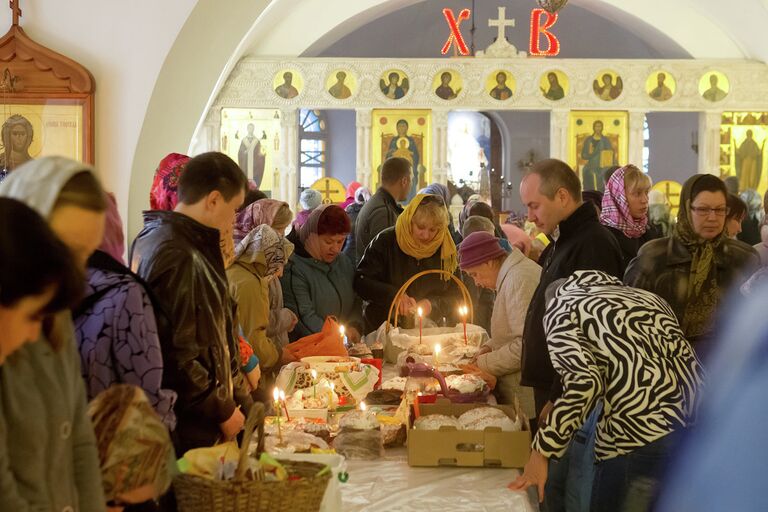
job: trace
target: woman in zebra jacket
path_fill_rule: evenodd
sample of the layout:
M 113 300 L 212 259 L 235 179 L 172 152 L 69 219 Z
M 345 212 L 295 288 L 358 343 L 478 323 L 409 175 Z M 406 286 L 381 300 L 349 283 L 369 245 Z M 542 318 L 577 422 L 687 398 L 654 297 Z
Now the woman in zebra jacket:
M 544 321 L 552 364 L 562 380 L 564 391 L 534 438 L 532 452 L 523 474 L 512 485 L 516 490 L 538 485 L 539 495 L 543 500 L 549 458 L 562 456 L 574 435 L 601 399 L 604 409 L 599 419 L 595 450 L 597 469 L 592 489 L 592 512 L 624 510 L 631 504 L 634 510 L 647 510 L 653 500 L 654 482 L 667 462 L 681 430 L 694 422 L 697 402 L 697 390 L 702 380 L 701 366 L 689 343 L 683 335 L 673 311 L 663 299 L 649 292 L 624 286 L 618 279 L 598 271 L 577 271 L 568 279 L 556 281 L 547 288 L 548 305 Z

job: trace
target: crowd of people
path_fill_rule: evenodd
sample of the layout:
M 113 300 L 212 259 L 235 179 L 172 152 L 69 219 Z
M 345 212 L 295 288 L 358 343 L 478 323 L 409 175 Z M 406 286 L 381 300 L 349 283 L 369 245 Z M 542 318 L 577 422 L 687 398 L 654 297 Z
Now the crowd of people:
M 292 342 L 321 331 L 328 316 L 345 325 L 349 343 L 357 343 L 389 321 L 390 307 L 402 285 L 424 271 L 441 270 L 413 282 L 394 309 L 401 325 L 412 326 L 417 309 L 434 325 L 456 325 L 463 298 L 450 276 L 466 283 L 478 323 L 491 335 L 471 362 L 497 379 L 496 400 L 503 404 L 519 403 L 534 432 L 530 461 L 511 489 L 536 488 L 546 512 L 649 510 L 666 487 L 660 483 L 681 438 L 695 429 L 710 353 L 718 354 L 723 306 L 736 289 L 755 298 L 768 260 L 768 229 L 752 195 L 734 195 L 718 177 L 697 173 L 684 183 L 676 219 L 670 217 L 668 204 L 653 195 L 650 177 L 632 164 L 609 170 L 603 192 L 583 191 L 578 175 L 565 163 L 551 158 L 532 164 L 521 181 L 520 196 L 528 215 L 500 225 L 498 213 L 480 196 L 470 196 L 454 223 L 449 187 L 431 183 L 403 206 L 414 186 L 410 161 L 395 156 L 382 163 L 380 188 L 373 192 L 353 181 L 343 204 L 325 204 L 311 188 L 302 193 L 298 210 L 255 189 L 235 162 L 213 151 L 194 157 L 171 153 L 157 168 L 142 229 L 127 249 L 115 197 L 104 191 L 93 168 L 64 158 L 47 156 L 14 169 L 0 187 L 0 510 L 174 510 L 170 485 L 176 456 L 237 437 L 254 402 L 269 404 L 268 394 Z M 668 494 L 666 503 L 680 503 L 680 498 Z M 754 246 L 735 238 L 749 235 Z

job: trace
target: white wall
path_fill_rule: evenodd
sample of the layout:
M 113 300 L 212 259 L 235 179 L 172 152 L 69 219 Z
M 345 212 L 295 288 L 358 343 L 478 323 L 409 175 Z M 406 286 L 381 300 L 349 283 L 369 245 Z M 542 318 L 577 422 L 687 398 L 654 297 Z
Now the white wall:
M 197 0 L 175 0 L 171 2 L 159 2 L 151 0 L 28 0 L 21 3 L 23 14 L 20 24 L 27 34 L 38 42 L 81 63 L 93 74 L 96 83 L 95 110 L 95 164 L 106 188 L 115 192 L 124 220 L 127 212 L 132 162 L 136 145 L 155 82 L 170 48 Z M 0 6 L 0 32 L 11 26 L 11 12 L 5 1 Z

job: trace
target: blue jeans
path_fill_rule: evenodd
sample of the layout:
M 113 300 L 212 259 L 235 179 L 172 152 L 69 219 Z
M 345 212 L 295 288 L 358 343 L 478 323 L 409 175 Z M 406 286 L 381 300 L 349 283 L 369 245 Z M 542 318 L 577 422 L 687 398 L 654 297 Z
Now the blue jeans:
M 576 433 L 564 455 L 558 459 L 550 459 L 545 493 L 544 512 L 589 512 L 595 464 L 594 453 L 597 423 L 603 406 L 599 403 L 588 417 L 585 423 Z
M 592 494 L 591 512 L 640 512 L 650 510 L 656 499 L 660 474 L 669 462 L 671 454 L 681 436 L 680 432 L 673 432 L 647 445 L 637 449 L 628 454 L 603 461 L 597 464 Z

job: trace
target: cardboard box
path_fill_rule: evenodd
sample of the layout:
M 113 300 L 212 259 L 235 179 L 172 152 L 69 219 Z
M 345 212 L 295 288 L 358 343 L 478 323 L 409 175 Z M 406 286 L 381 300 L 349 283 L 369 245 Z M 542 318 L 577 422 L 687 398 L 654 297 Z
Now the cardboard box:
M 444 427 L 440 430 L 416 430 L 410 425 L 407 439 L 408 461 L 409 466 L 447 466 L 521 468 L 527 463 L 530 454 L 531 436 L 527 419 L 523 416 L 523 431 L 515 432 L 505 432 L 497 428 L 487 428 L 483 431 L 458 430 Z M 511 418 L 515 418 L 516 412 L 513 406 L 478 404 L 455 404 L 442 397 L 434 404 L 420 404 L 420 415 L 440 414 L 458 417 L 466 411 L 479 407 L 491 407 L 502 410 Z

